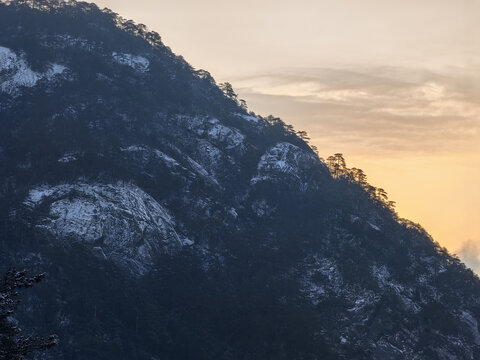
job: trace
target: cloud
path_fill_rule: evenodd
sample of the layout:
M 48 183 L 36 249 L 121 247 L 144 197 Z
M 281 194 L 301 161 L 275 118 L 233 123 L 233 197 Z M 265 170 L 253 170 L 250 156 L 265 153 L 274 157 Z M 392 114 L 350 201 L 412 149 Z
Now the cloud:
M 462 248 L 458 251 L 458 255 L 462 261 L 478 275 L 480 275 L 480 243 L 472 240 L 468 240 L 463 244 Z
M 385 153 L 406 152 L 455 152 L 467 151 L 480 141 L 480 97 L 479 76 L 472 72 L 460 69 L 450 69 L 443 74 L 433 73 L 427 70 L 392 67 L 353 68 L 351 69 L 316 69 L 276 72 L 237 80 L 233 82 L 241 96 L 247 100 L 251 108 L 261 113 L 268 109 L 274 109 L 285 121 L 303 129 L 308 129 L 312 138 L 330 146 L 336 145 L 340 151 L 355 145 L 356 151 Z

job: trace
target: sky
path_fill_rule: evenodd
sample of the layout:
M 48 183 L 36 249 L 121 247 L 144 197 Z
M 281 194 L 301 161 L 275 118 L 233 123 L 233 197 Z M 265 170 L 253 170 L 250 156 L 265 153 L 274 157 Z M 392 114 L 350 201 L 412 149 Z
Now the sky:
M 241 1 L 217 0 L 97 0 L 97 5 L 111 9 L 125 17 L 144 24 L 161 35 L 164 42 L 196 68 L 208 70 L 218 82 L 230 81 L 240 97 L 246 100 L 250 110 L 262 115 L 274 114 L 299 130 L 306 130 L 323 157 L 339 152 L 344 154 L 348 166 L 362 168 L 373 185 L 384 188 L 396 203 L 399 215 L 423 225 L 436 241 L 458 255 L 480 274 L 480 218 L 478 208 L 480 201 L 480 33 L 480 0 L 245 0 Z

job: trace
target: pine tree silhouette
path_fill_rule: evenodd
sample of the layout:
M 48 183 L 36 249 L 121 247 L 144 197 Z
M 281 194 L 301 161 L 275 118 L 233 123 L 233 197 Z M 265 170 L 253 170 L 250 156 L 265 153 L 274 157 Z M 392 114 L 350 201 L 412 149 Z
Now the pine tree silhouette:
M 20 301 L 17 299 L 19 294 L 17 290 L 31 287 L 38 283 L 45 278 L 45 274 L 40 274 L 33 277 L 28 277 L 26 271 L 18 271 L 12 269 L 7 271 L 0 283 L 0 360 L 20 360 L 25 358 L 25 356 L 35 351 L 40 351 L 45 350 L 54 346 L 58 343 L 58 339 L 56 335 L 51 335 L 46 337 L 28 336 L 26 337 L 22 335 L 22 331 L 13 317 L 15 311 Z

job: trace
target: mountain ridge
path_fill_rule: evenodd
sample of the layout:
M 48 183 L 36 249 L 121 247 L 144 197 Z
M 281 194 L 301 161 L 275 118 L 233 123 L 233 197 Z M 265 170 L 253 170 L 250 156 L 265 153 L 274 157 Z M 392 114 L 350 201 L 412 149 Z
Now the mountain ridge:
M 58 332 L 62 344 L 45 358 L 98 359 L 330 359 L 477 359 L 480 355 L 478 324 L 480 313 L 480 284 L 476 276 L 417 225 L 397 217 L 385 193 L 373 188 L 358 169 L 348 169 L 340 153 L 323 162 L 296 132 L 279 118 L 249 115 L 227 83 L 222 89 L 205 70 L 195 70 L 162 43 L 159 35 L 88 3 L 31 0 L 0 2 L 0 85 L 1 239 L 2 266 L 20 263 L 50 273 L 49 280 L 26 300 L 20 320 L 39 331 Z

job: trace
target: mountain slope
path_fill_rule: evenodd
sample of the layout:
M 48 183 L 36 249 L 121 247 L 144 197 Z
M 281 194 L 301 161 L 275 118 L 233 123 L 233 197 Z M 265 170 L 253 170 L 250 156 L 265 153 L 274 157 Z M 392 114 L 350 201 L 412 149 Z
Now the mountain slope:
M 204 71 L 197 71 L 162 43 L 159 35 L 88 3 L 31 0 L 0 2 L 0 203 L 2 268 L 14 264 L 49 272 L 49 280 L 24 302 L 21 321 L 41 332 L 57 332 L 62 342 L 49 358 L 90 359 L 476 359 L 480 357 L 479 308 L 480 283 L 477 277 L 435 243 L 420 226 L 398 218 L 387 205 L 370 196 L 367 185 L 344 176 L 332 177 L 327 166 L 293 130 L 278 119 L 250 115 Z

